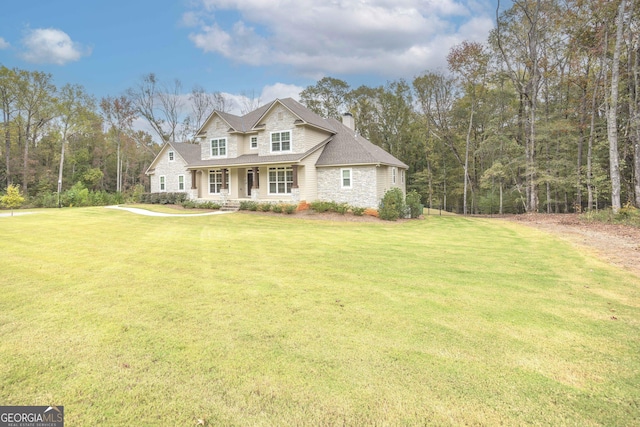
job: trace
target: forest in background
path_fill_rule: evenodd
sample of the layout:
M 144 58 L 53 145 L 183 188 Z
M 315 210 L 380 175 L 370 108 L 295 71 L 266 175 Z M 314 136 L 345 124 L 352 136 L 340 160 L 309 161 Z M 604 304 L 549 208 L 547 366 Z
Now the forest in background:
M 510 8 L 496 15 L 496 26 L 485 43 L 462 42 L 447 52 L 448 69 L 426 71 L 410 80 L 398 79 L 377 87 L 361 86 L 353 89 L 343 80 L 327 76 L 300 92 L 300 102 L 323 117 L 339 117 L 346 111 L 354 116 L 359 133 L 409 165 L 408 189 L 420 192 L 424 205 L 462 213 L 579 212 L 610 207 L 616 212 L 626 205 L 640 207 L 640 12 L 636 0 L 529 0 L 513 2 Z M 120 95 L 97 100 L 78 85 L 54 86 L 52 74 L 0 67 L 0 109 L 2 113 L 0 155 L 0 187 L 16 183 L 33 206 L 49 206 L 59 193 L 86 189 L 94 194 L 127 196 L 142 193 L 148 186 L 144 173 L 160 148 L 159 141 L 193 141 L 194 134 L 213 110 L 230 111 L 230 103 L 219 93 L 210 93 L 198 86 L 186 95 L 179 80 L 164 83 L 151 73 L 140 78 L 137 85 Z M 262 101 L 248 95 L 240 113 L 254 110 Z M 134 130 L 134 122 L 142 120 L 150 132 Z

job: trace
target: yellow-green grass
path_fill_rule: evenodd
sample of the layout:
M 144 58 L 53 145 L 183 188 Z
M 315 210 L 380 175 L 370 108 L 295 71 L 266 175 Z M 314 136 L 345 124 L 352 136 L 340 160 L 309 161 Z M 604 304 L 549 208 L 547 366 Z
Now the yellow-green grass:
M 523 226 L 497 220 L 445 216 L 400 223 L 364 223 L 306 220 L 293 216 L 260 216 L 240 213 L 205 217 L 149 217 L 103 208 L 73 208 L 0 219 L 0 405 L 63 405 L 69 426 L 195 425 L 199 419 L 211 425 L 640 425 L 640 279 L 608 265 L 554 237 Z

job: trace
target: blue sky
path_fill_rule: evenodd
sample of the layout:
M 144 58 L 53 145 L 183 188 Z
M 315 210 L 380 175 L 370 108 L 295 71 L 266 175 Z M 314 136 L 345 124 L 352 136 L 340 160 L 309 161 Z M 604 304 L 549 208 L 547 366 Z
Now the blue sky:
M 465 40 L 484 42 L 493 25 L 496 3 L 489 0 L 129 0 L 26 0 L 3 2 L 0 18 L 0 64 L 10 68 L 44 71 L 53 74 L 55 84 L 75 83 L 83 85 L 96 98 L 119 95 L 138 81 L 143 74 L 154 72 L 161 81 L 169 82 L 179 78 L 186 94 L 195 85 L 234 96 L 252 92 L 265 103 L 276 97 L 296 96 L 300 90 L 325 76 L 343 79 L 354 88 L 362 84 L 377 86 L 398 78 L 410 79 L 426 70 L 446 69 L 445 59 L 450 47 Z

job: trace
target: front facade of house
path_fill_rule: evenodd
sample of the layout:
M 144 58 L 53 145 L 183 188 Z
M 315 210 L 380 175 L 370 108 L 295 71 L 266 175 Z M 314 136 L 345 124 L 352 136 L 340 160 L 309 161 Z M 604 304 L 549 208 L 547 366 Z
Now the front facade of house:
M 333 119 L 323 119 L 292 99 L 288 98 L 274 101 L 244 116 L 238 116 L 214 111 L 197 134 L 198 144 L 166 143 L 147 171 L 150 178 L 151 192 L 186 192 L 190 199 L 215 201 L 224 204 L 230 201 L 245 200 L 297 203 L 301 201 L 311 202 L 318 200 L 345 202 L 353 206 L 376 207 L 387 189 L 398 187 L 405 193 L 407 165 L 355 133 L 352 116 L 347 115 L 342 123 Z

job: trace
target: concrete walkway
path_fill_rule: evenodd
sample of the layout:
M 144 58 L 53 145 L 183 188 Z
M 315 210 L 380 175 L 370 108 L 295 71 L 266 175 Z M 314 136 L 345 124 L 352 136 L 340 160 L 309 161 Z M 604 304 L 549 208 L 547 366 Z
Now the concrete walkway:
M 234 212 L 221 211 L 209 212 L 205 213 L 183 214 L 160 213 L 138 208 L 125 207 L 114 205 L 112 206 L 105 206 L 105 208 L 123 210 L 131 212 L 136 214 L 149 216 L 162 217 L 193 217 L 204 216 L 217 215 L 229 213 L 233 213 Z
M 26 212 L 14 211 L 13 214 L 13 216 L 18 216 L 32 214 L 36 213 L 34 212 Z M 8 217 L 12 216 L 11 212 L 1 212 L 0 215 L 0 217 Z

